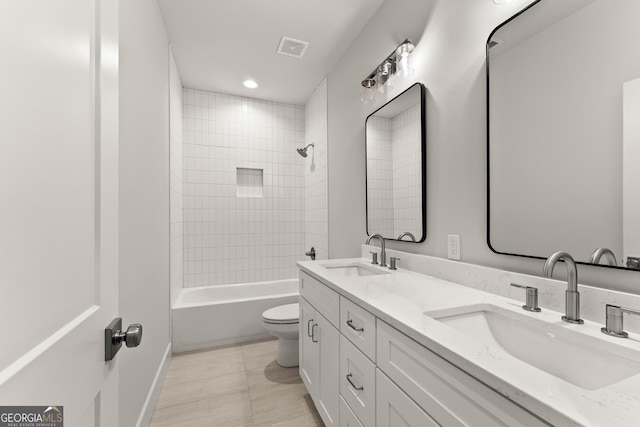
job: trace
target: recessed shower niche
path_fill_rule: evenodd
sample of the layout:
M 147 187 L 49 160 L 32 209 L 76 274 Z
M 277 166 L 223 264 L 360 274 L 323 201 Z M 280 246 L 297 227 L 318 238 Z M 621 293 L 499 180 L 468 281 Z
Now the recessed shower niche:
M 241 168 L 236 168 L 236 196 L 240 198 L 264 198 L 263 183 L 263 169 Z

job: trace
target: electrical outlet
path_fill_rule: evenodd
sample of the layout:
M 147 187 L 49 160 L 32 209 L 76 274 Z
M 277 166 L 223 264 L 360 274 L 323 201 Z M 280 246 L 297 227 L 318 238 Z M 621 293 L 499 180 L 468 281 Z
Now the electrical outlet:
M 448 259 L 460 260 L 460 235 L 448 235 L 447 242 L 447 251 Z

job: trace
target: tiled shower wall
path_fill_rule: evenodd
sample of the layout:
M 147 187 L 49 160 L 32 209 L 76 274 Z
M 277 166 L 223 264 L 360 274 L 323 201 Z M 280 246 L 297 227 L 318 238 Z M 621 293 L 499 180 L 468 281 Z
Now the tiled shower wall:
M 304 246 L 305 252 L 314 247 L 316 252 L 316 259 L 328 259 L 328 215 L 327 150 L 327 82 L 326 77 L 314 92 L 305 105 L 305 138 L 304 145 L 313 143 L 315 147 L 308 149 L 308 157 L 304 159 L 305 171 L 305 229 Z
M 305 162 L 295 151 L 305 142 L 304 107 L 184 88 L 183 101 L 184 287 L 250 282 L 293 278 L 297 276 L 296 261 L 304 259 L 304 224 Z M 236 186 L 239 178 L 241 187 Z
M 171 305 L 175 302 L 179 291 L 183 286 L 183 196 L 182 192 L 183 182 L 183 174 L 182 165 L 183 161 L 182 148 L 183 133 L 182 126 L 182 84 L 172 51 L 170 53 L 170 89 L 169 93 L 170 109 L 170 128 L 169 132 L 170 144 L 170 250 L 170 275 Z
M 368 230 L 369 234 L 377 233 L 388 238 L 394 236 L 393 210 L 393 160 L 391 126 L 391 119 L 373 116 L 368 118 L 366 125 L 367 129 L 367 190 Z
M 393 118 L 391 125 L 393 152 L 393 182 L 394 236 L 398 237 L 401 233 L 409 231 L 415 234 L 421 230 L 421 185 L 423 181 L 421 175 L 421 157 L 416 155 L 416 141 L 421 141 L 421 107 L 419 104 Z M 414 236 L 419 239 L 419 235 Z

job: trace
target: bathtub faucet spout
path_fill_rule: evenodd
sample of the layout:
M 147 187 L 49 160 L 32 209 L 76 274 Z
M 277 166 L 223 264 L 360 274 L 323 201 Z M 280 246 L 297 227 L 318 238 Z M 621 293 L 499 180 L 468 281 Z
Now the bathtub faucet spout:
M 313 246 L 310 250 L 310 251 L 305 252 L 305 255 L 311 257 L 311 260 L 315 260 L 316 256 L 316 253 L 314 248 Z

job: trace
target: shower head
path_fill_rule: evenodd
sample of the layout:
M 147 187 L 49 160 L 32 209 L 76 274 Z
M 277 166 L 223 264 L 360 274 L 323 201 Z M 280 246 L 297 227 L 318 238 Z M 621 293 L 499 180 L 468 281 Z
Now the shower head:
M 307 149 L 310 147 L 314 147 L 314 145 L 315 144 L 311 143 L 309 144 L 303 148 L 297 148 L 296 150 L 301 157 L 306 158 L 308 154 L 307 153 Z

